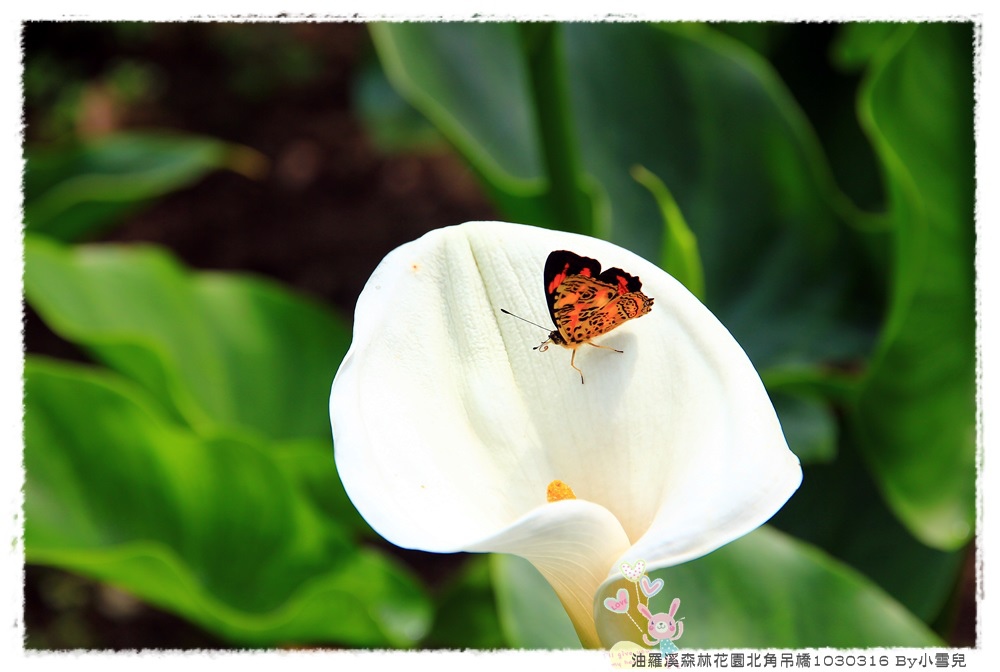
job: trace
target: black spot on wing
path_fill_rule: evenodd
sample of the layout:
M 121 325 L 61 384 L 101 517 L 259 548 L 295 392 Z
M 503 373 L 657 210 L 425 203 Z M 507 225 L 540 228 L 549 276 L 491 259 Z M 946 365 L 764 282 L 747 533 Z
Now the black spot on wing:
M 619 268 L 615 267 L 605 271 L 597 278 L 601 281 L 611 285 L 619 289 L 619 293 L 635 292 L 641 289 L 642 284 L 639 278 L 628 273 Z M 620 291 L 621 286 L 624 285 L 625 291 Z
M 546 288 L 554 277 L 565 269 L 568 275 L 583 275 L 588 277 L 597 278 L 601 272 L 601 263 L 594 259 L 581 256 L 566 250 L 558 250 L 550 253 L 546 261 L 544 272 Z

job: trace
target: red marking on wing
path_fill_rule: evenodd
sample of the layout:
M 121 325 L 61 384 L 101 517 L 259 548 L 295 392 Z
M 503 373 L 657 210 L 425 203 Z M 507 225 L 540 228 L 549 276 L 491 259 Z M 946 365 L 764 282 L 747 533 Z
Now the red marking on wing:
M 622 295 L 628 293 L 628 279 L 623 276 L 619 275 L 615 277 L 617 277 L 618 289 L 618 293 Z
M 556 289 L 565 279 L 569 268 L 569 263 L 565 264 L 562 272 L 556 274 L 551 281 L 548 286 L 547 291 L 550 294 L 554 293 Z
M 592 272 L 590 268 L 588 267 L 584 267 L 579 273 L 581 276 L 590 278 L 591 276 L 592 278 Z

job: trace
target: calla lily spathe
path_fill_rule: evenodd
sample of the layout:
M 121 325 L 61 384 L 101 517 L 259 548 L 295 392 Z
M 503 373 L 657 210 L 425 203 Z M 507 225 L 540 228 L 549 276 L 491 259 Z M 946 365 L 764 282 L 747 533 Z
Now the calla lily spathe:
M 770 400 L 745 353 L 716 318 L 676 280 L 643 258 L 605 241 L 567 233 L 501 222 L 475 222 L 436 230 L 391 252 L 377 267 L 358 300 L 352 345 L 333 382 L 331 412 L 337 466 L 349 497 L 371 526 L 394 545 L 434 552 L 507 552 L 529 559 L 554 587 L 585 646 L 601 646 L 595 627 L 595 599 L 603 583 L 619 578 L 619 564 L 643 559 L 650 571 L 699 557 L 757 528 L 778 510 L 802 481 L 799 461 L 788 449 Z M 653 310 L 596 340 L 624 352 L 584 347 L 575 362 L 586 374 L 586 385 L 569 365 L 570 353 L 562 348 L 533 351 L 546 333 L 500 313 L 502 307 L 545 325 L 549 324 L 541 269 L 549 252 L 564 248 L 636 274 L 656 303 Z M 554 479 L 566 483 L 578 498 L 548 503 L 545 490 Z

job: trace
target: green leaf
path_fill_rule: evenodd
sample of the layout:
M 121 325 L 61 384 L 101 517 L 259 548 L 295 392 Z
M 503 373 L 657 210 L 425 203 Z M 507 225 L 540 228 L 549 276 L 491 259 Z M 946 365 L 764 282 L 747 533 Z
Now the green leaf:
M 777 50 L 796 27 L 794 24 L 775 22 L 713 22 L 712 28 L 741 42 L 764 56 L 769 56 Z
M 574 75 L 574 104 L 587 167 L 608 192 L 612 212 L 611 239 L 639 252 L 660 249 L 663 228 L 657 207 L 627 175 L 632 164 L 641 164 L 669 185 L 675 201 L 696 236 L 704 271 L 707 304 L 743 346 L 758 369 L 779 364 L 852 359 L 870 348 L 869 320 L 864 303 L 850 299 L 859 269 L 854 237 L 840 218 L 849 211 L 833 183 L 816 139 L 804 116 L 769 65 L 750 49 L 705 27 L 685 25 L 574 24 L 567 26 L 567 51 Z M 638 67 L 642 63 L 658 63 L 656 68 Z
M 867 66 L 870 62 L 886 44 L 892 41 L 892 35 L 902 26 L 898 23 L 880 22 L 854 22 L 843 24 L 831 48 L 831 59 L 839 67 L 844 70 L 857 70 Z
M 650 600 L 652 613 L 666 612 L 673 597 L 681 598 L 677 617 L 684 620 L 683 637 L 676 642 L 680 648 L 854 648 L 903 646 L 918 647 L 943 646 L 941 642 L 923 623 L 867 579 L 813 547 L 766 526 L 697 560 L 650 574 L 652 578 L 663 578 L 665 586 Z M 627 587 L 635 600 L 635 587 L 623 580 L 602 591 L 595 603 L 601 640 L 608 647 L 621 640 L 635 641 L 640 633 L 624 614 L 615 614 L 603 607 L 602 598 L 614 595 L 619 587 Z M 637 613 L 638 624 L 646 626 Z
M 479 174 L 489 194 L 511 220 L 541 226 L 553 226 L 545 197 L 548 183 L 543 166 L 543 156 L 533 108 L 520 36 L 516 24 L 437 23 L 370 24 L 369 29 L 385 73 L 396 90 L 428 119 L 469 162 L 473 170 Z
M 411 646 L 426 632 L 431 614 L 425 596 L 406 572 L 375 551 L 357 551 L 334 522 L 320 515 L 261 445 L 223 434 L 207 439 L 172 423 L 140 389 L 116 375 L 83 367 L 29 357 L 25 372 L 25 549 L 27 562 L 56 566 L 114 584 L 155 605 L 177 613 L 237 643 L 259 646 L 295 643 L 339 642 L 359 646 Z
M 57 334 L 88 349 L 96 358 L 141 384 L 178 417 L 200 432 L 210 432 L 221 427 L 247 431 L 275 439 L 317 438 L 328 442 L 330 435 L 327 400 L 334 375 L 350 343 L 348 327 L 324 308 L 263 279 L 219 273 L 190 273 L 164 251 L 152 247 L 86 246 L 68 248 L 38 236 L 28 236 L 25 245 L 25 291 L 28 301 Z
M 974 534 L 976 459 L 976 347 L 973 202 L 974 198 L 972 24 L 912 24 L 898 31 L 896 48 L 873 63 L 860 98 L 861 117 L 884 165 L 892 218 L 895 251 L 890 312 L 856 410 L 856 427 L 865 455 L 890 506 L 919 539 L 940 549 L 955 549 L 966 543 Z
M 888 508 L 867 471 L 855 446 L 848 437 L 842 437 L 836 461 L 825 464 L 804 464 L 803 485 L 771 521 L 777 527 L 823 549 L 833 557 L 848 564 L 870 578 L 926 623 L 936 622 L 955 587 L 962 564 L 963 552 L 943 552 L 929 547 L 917 540 Z
M 515 648 L 532 649 L 581 649 L 580 640 L 565 610 L 551 586 L 531 563 L 517 556 L 505 554 L 494 554 L 491 559 L 491 568 L 496 595 L 499 618 L 507 641 Z
M 749 48 L 708 28 L 688 25 L 612 24 L 561 24 L 576 140 L 597 208 L 598 231 L 618 243 L 655 259 L 662 247 L 664 229 L 658 204 L 629 176 L 632 165 L 641 164 L 667 184 L 698 241 L 710 309 L 726 324 L 757 366 L 854 359 L 871 351 L 876 310 L 865 287 L 864 251 L 842 219 L 855 213 L 834 185 L 812 129 L 769 65 Z M 546 216 L 543 209 L 525 210 L 525 204 L 545 190 L 548 181 L 537 131 L 531 122 L 536 104 L 524 73 L 529 65 L 511 24 L 409 24 L 376 25 L 372 35 L 391 81 L 476 168 L 509 218 Z M 558 222 L 528 218 L 523 221 L 554 227 Z
M 838 429 L 836 420 L 828 403 L 823 399 L 807 395 L 795 395 L 779 392 L 771 392 L 770 396 L 789 447 L 803 463 L 828 462 L 836 458 Z
M 858 380 L 856 374 L 826 370 L 792 369 L 762 371 L 762 377 L 777 411 L 790 446 L 804 463 L 803 485 L 771 521 L 781 529 L 819 546 L 834 557 L 861 571 L 928 624 L 937 620 L 946 601 L 955 587 L 963 553 L 938 551 L 919 542 L 888 509 L 859 454 L 854 433 L 842 432 L 828 405 L 834 402 L 838 411 L 852 406 L 857 400 Z M 806 408 L 788 407 L 805 401 Z M 836 460 L 825 459 L 835 453 Z M 812 417 L 815 410 L 823 414 Z
M 499 184 L 504 191 L 531 192 L 540 190 L 544 177 L 534 119 L 528 101 L 528 85 L 516 24 L 426 23 L 377 24 L 370 25 L 371 34 L 386 73 L 393 85 L 443 133 L 491 183 Z M 473 57 L 480 54 L 489 54 L 490 60 Z
M 693 294 L 701 300 L 705 301 L 704 277 L 696 237 L 690 229 L 670 191 L 657 176 L 641 166 L 634 166 L 632 170 L 633 178 L 649 190 L 660 208 L 665 228 L 664 238 L 660 266 L 678 280 Z
M 275 462 L 296 485 L 299 490 L 307 495 L 323 515 L 334 521 L 342 528 L 361 538 L 376 539 L 377 535 L 362 517 L 348 497 L 331 456 L 333 452 L 330 441 L 300 440 L 289 442 L 275 443 L 268 445 L 269 454 Z
M 509 647 L 498 619 L 496 601 L 490 575 L 490 557 L 483 555 L 472 555 L 465 558 L 464 564 L 447 583 L 435 600 L 437 604 L 434 624 L 430 634 L 421 643 L 422 648 L 474 649 L 493 649 Z
M 354 111 L 365 127 L 367 135 L 381 152 L 432 151 L 444 145 L 443 137 L 425 118 L 393 89 L 376 58 L 370 58 L 357 72 L 352 83 L 352 103 Z
M 97 140 L 67 147 L 36 147 L 27 149 L 24 189 L 26 231 L 45 234 L 64 241 L 72 241 L 95 236 L 152 200 L 195 183 L 209 172 L 226 168 L 255 177 L 264 170 L 264 158 L 248 148 L 203 137 L 146 133 L 121 133 Z
M 563 32 L 557 24 L 548 22 L 518 24 L 522 50 L 525 60 L 538 137 L 546 175 L 547 187 L 544 195 L 546 210 L 544 223 L 559 229 L 587 235 L 594 235 L 596 227 L 597 202 L 582 170 L 579 145 L 574 131 L 564 51 Z

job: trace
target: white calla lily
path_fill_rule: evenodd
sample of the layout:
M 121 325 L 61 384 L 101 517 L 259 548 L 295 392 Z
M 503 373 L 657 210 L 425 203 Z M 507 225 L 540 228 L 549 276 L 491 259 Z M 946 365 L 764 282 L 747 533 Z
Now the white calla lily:
M 332 384 L 331 411 L 336 463 L 349 497 L 374 530 L 398 546 L 435 552 L 505 552 L 529 559 L 554 587 L 585 646 L 601 646 L 595 627 L 595 598 L 603 583 L 619 578 L 619 564 L 643 559 L 650 571 L 699 557 L 753 530 L 772 516 L 799 486 L 802 469 L 789 450 L 769 398 L 747 356 L 720 322 L 674 278 L 635 254 L 599 239 L 514 224 L 475 222 L 434 231 L 391 252 L 377 267 L 358 300 L 352 345 Z M 570 352 L 556 346 L 543 353 L 533 350 L 546 333 L 500 313 L 503 307 L 542 324 L 549 321 L 541 270 L 550 251 L 567 249 L 638 276 L 655 305 L 649 314 L 629 321 L 596 340 L 624 352 L 586 347 L 575 357 L 587 383 L 569 366 Z M 578 498 L 547 502 L 546 488 L 555 479 L 567 484 Z

